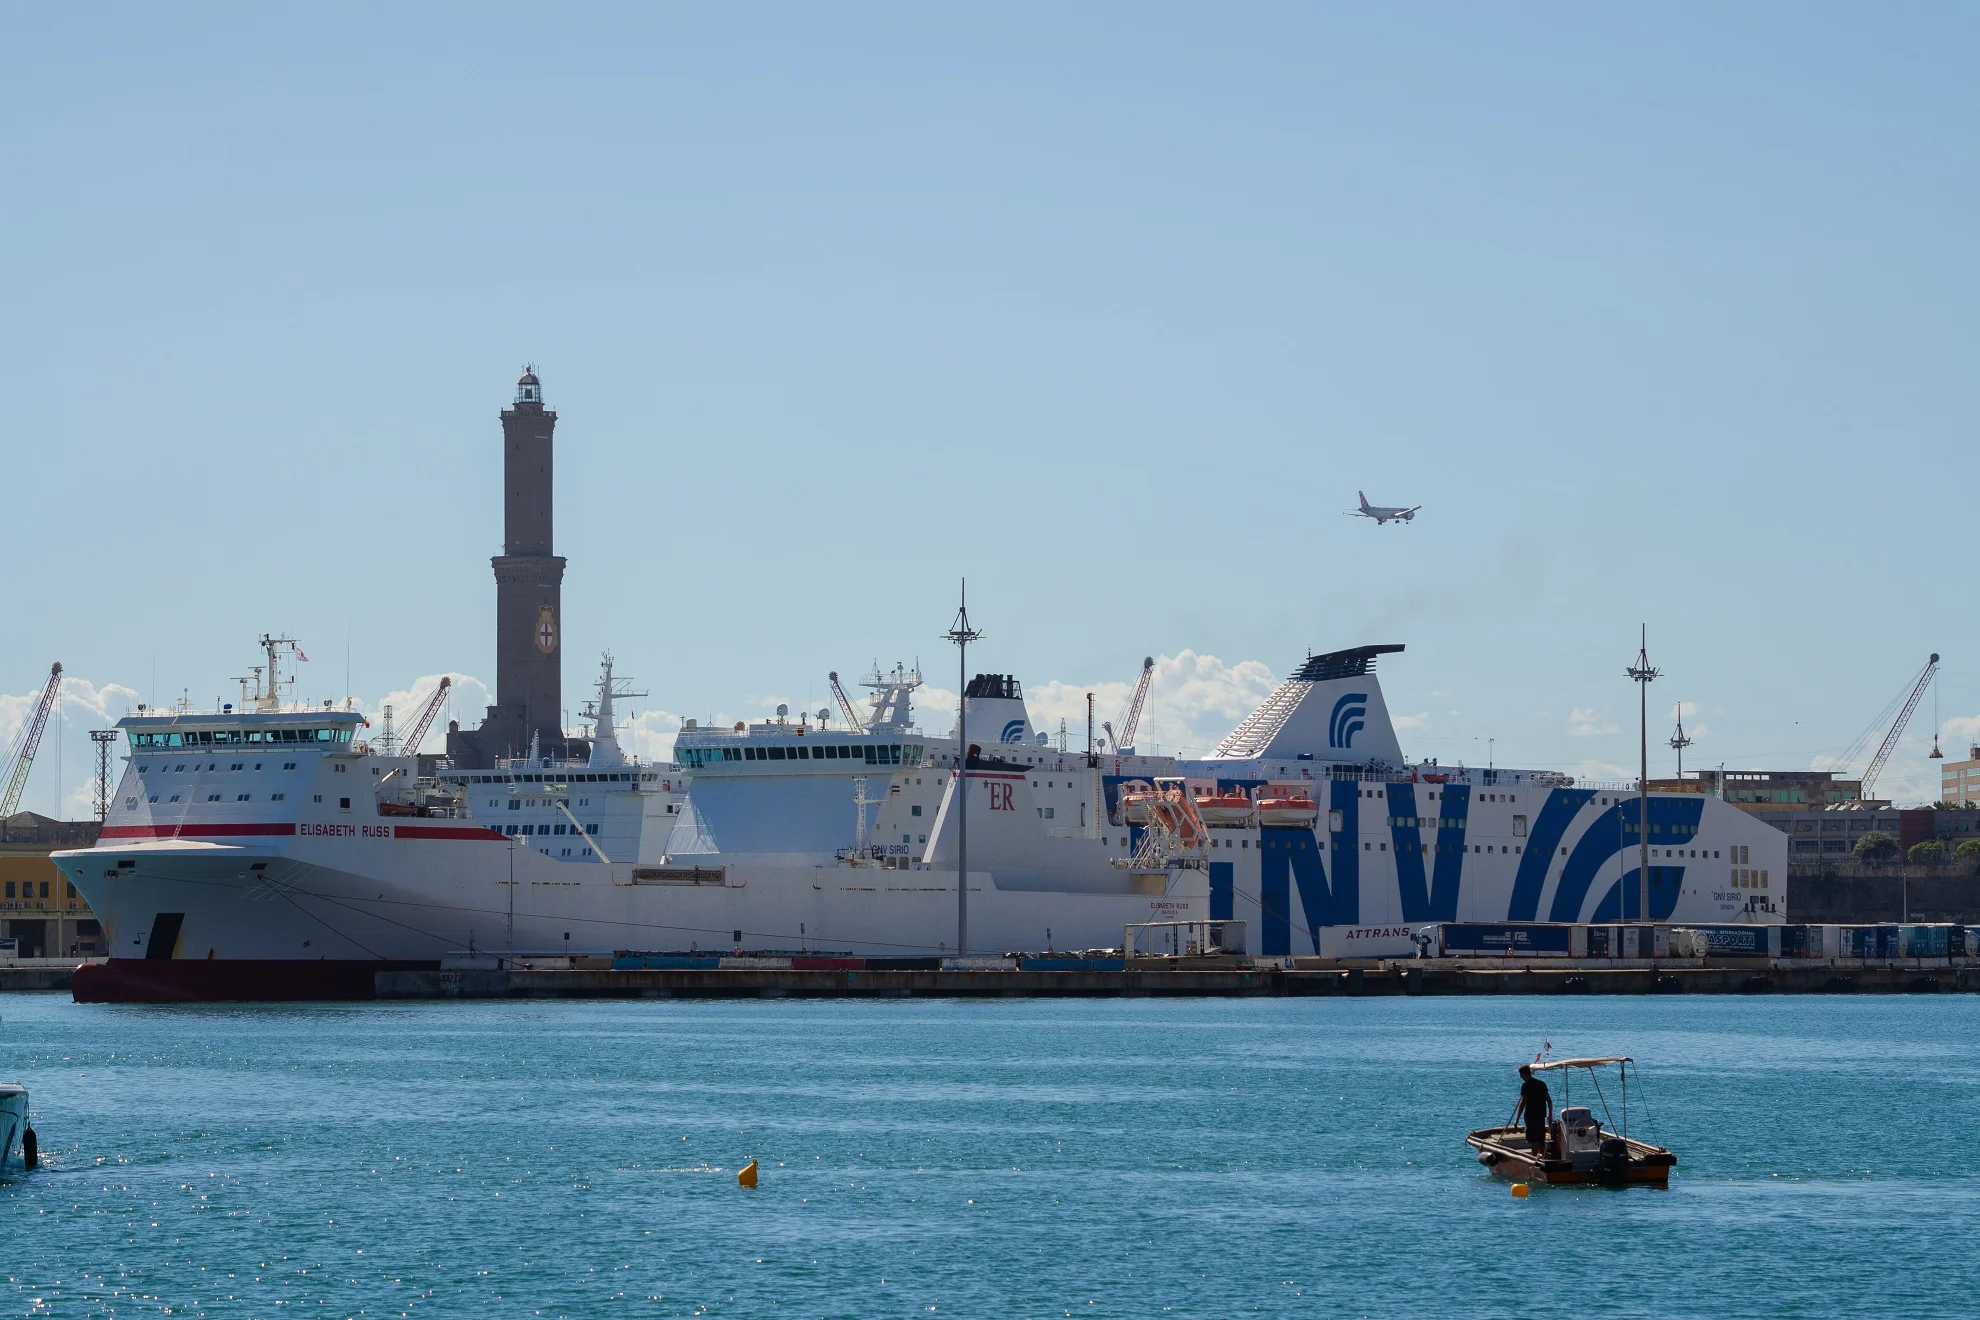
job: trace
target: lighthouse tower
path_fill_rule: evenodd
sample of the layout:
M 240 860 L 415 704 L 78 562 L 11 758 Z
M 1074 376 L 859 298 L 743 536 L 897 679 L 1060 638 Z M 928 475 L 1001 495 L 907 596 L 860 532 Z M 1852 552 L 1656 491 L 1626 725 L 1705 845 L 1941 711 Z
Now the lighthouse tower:
M 525 754 L 534 744 L 543 755 L 571 755 L 562 726 L 561 687 L 562 626 L 561 585 L 567 560 L 553 553 L 554 412 L 544 408 L 541 381 L 529 366 L 518 381 L 514 404 L 500 413 L 504 439 L 504 552 L 491 560 L 497 588 L 496 699 L 478 730 L 449 729 L 448 754 L 462 768 L 489 768 L 497 757 Z

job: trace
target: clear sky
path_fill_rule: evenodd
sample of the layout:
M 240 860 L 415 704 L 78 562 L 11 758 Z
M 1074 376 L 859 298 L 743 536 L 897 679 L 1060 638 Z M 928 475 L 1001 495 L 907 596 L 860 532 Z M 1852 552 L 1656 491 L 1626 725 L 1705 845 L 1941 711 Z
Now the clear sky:
M 1381 672 L 1412 755 L 1536 766 L 1607 775 L 1635 762 L 1635 693 L 1622 672 L 1647 621 L 1654 662 L 1653 770 L 1668 771 L 1672 705 L 1693 702 L 1691 764 L 1803 768 L 1842 751 L 1936 649 L 1945 671 L 1886 782 L 1904 798 L 1937 796 L 1927 749 L 1934 704 L 1949 746 L 1980 736 L 1968 541 L 1980 336 L 1972 5 L 1091 5 L 229 8 L 17 8 L 0 93 L 0 360 L 5 373 L 0 739 L 57 658 L 77 680 L 26 805 L 82 811 L 87 727 L 137 701 L 225 695 L 269 628 L 303 640 L 307 696 L 345 694 L 374 709 L 450 672 L 492 682 L 501 409 L 527 359 L 556 411 L 568 705 L 606 647 L 644 688 L 642 746 L 660 748 L 676 714 L 730 719 L 829 702 L 824 674 L 920 656 L 936 689 L 955 687 L 944 631 L 966 572 L 984 668 L 1018 673 L 1052 728 L 1096 686 L 1111 717 L 1145 653 L 1164 657 L 1143 742 L 1204 749 L 1309 650 L 1402 641 Z M 1424 510 L 1407 528 L 1343 518 L 1357 492 Z

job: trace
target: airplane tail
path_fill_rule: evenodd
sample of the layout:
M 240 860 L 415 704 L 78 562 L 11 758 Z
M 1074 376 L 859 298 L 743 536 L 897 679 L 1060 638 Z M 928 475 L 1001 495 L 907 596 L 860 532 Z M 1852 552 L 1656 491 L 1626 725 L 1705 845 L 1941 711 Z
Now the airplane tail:
M 1365 512 L 1369 510 L 1369 506 L 1365 496 L 1365 492 L 1357 491 L 1361 511 Z

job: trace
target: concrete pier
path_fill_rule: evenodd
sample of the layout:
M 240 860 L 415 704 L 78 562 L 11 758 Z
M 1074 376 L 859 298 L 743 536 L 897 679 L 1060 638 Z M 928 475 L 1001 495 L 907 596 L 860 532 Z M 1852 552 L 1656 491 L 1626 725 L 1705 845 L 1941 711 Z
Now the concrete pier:
M 380 973 L 374 979 L 378 999 L 481 998 L 621 998 L 1068 997 L 1569 994 L 1935 993 L 1980 991 L 1980 964 L 1792 966 L 1753 960 L 1712 965 L 1603 967 L 1581 965 L 1485 967 L 1418 963 L 1348 966 L 1203 970 L 1043 971 L 838 971 L 793 969 L 424 971 Z

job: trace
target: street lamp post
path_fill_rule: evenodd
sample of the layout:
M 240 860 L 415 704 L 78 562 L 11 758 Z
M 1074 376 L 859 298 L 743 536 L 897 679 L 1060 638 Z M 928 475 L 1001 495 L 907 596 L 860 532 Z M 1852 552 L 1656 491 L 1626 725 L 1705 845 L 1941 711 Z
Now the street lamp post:
M 957 844 L 958 922 L 957 957 L 965 955 L 967 944 L 967 763 L 969 751 L 966 728 L 968 678 L 966 655 L 968 643 L 982 638 L 982 633 L 971 626 L 966 607 L 966 579 L 963 579 L 958 613 L 951 628 L 944 636 L 958 647 L 959 676 L 957 734 Z
M 1647 625 L 1642 634 L 1637 664 L 1625 671 L 1639 685 L 1640 701 L 1640 771 L 1638 800 L 1639 806 L 1639 889 L 1640 895 L 1639 920 L 1646 923 L 1650 921 L 1650 852 L 1647 827 L 1648 791 L 1647 776 L 1647 685 L 1661 675 L 1660 671 L 1650 666 L 1647 657 Z

